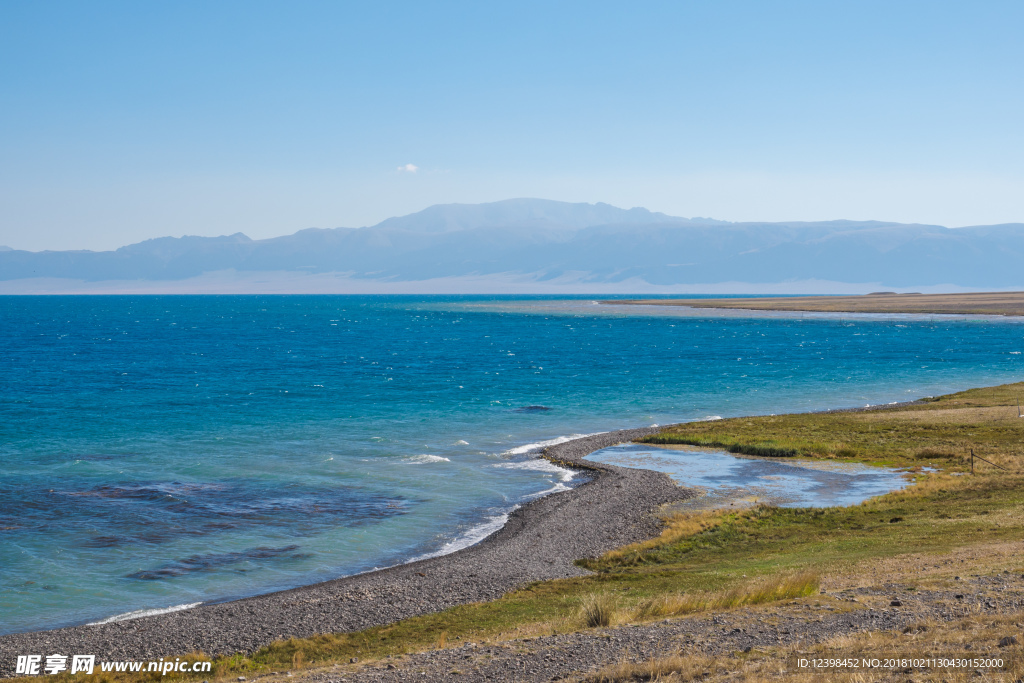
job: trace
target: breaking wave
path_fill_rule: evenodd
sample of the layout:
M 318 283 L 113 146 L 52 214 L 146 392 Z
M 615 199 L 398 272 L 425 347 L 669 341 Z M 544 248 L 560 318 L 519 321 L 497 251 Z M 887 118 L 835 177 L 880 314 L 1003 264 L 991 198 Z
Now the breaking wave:
M 450 459 L 445 457 L 429 454 L 421 454 L 404 458 L 404 462 L 411 464 L 424 464 L 436 462 L 450 462 Z
M 88 623 L 87 626 L 96 626 L 147 617 L 161 615 L 193 608 L 203 604 L 200 602 L 195 602 L 163 608 L 148 609 L 138 610 L 116 615 L 94 622 Z

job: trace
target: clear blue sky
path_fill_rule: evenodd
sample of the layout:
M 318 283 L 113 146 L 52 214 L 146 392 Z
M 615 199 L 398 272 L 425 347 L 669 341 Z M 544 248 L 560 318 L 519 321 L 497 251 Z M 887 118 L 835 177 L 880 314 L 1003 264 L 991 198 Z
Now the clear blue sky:
M 741 220 L 881 219 L 963 225 L 1024 220 L 1024 2 L 728 2 L 257 2 L 78 2 L 6 0 L 0 4 L 0 245 L 30 249 L 109 248 L 159 235 L 246 233 L 255 238 L 287 234 L 306 227 L 362 226 L 437 203 L 489 201 L 520 196 L 641 206 L 676 215 Z

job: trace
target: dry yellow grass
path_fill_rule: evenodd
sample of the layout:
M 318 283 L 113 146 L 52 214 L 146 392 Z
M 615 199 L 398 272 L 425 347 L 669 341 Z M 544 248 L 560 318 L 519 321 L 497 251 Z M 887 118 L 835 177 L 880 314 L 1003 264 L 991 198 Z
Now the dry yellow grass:
M 725 681 L 731 683 L 751 683 L 763 681 L 824 682 L 929 682 L 1004 681 L 1012 683 L 1024 678 L 1024 609 L 1007 602 L 999 613 L 993 613 L 975 601 L 958 603 L 959 617 L 945 622 L 926 615 L 898 630 L 860 632 L 833 637 L 815 644 L 785 643 L 757 648 L 748 653 L 729 652 L 714 656 L 698 652 L 640 661 L 622 661 L 574 680 L 584 683 L 630 683 L 640 681 L 679 683 L 691 681 Z M 837 568 L 836 572 L 823 578 L 821 584 L 830 594 L 857 587 L 877 587 L 898 578 L 901 584 L 920 588 L 950 586 L 955 574 L 998 574 L 1008 570 L 1018 574 L 1024 569 L 1024 542 L 1016 541 L 973 545 L 938 555 L 916 553 L 873 559 Z M 960 670 L 908 668 L 846 672 L 803 672 L 796 664 L 797 658 L 874 657 L 966 656 L 1002 658 L 1005 668 L 975 673 L 975 667 Z M 765 605 L 749 613 L 746 618 L 801 614 L 808 600 L 801 600 L 796 603 Z M 888 596 L 861 596 L 853 609 L 886 608 Z M 1018 643 L 1001 648 L 998 643 L 1007 636 L 1017 636 Z M 733 611 L 734 618 L 743 618 L 744 611 Z
M 582 680 L 592 683 L 621 683 L 635 681 L 682 681 L 703 680 L 710 674 L 720 672 L 720 663 L 716 658 L 700 656 L 685 656 L 681 655 L 638 662 L 621 662 L 603 669 L 599 672 Z
M 616 598 L 607 593 L 586 596 L 581 604 L 581 619 L 584 626 L 589 628 L 600 627 L 607 627 L 613 625 L 617 620 L 619 610 Z
M 706 593 L 690 593 L 659 595 L 640 604 L 634 612 L 633 619 L 640 620 L 690 614 L 707 611 L 731 609 L 743 606 L 760 604 L 782 600 L 807 596 L 818 590 L 821 578 L 815 572 L 801 572 L 794 574 L 767 576 L 742 584 L 726 591 Z
M 954 576 L 971 573 L 995 574 L 1006 570 L 1018 574 L 1024 573 L 1024 541 L 1003 541 L 975 544 L 953 549 L 943 554 L 923 553 L 909 553 L 857 562 L 852 565 L 834 567 L 822 580 L 822 586 L 829 594 L 844 589 L 876 586 L 896 576 L 902 581 L 921 587 L 936 586 L 949 586 Z M 1017 511 L 1018 517 L 1024 515 L 1023 511 Z
M 1019 420 L 1016 406 L 990 406 L 988 407 L 970 407 L 924 410 L 886 411 L 868 411 L 851 413 L 849 417 L 855 422 L 868 423 L 901 422 L 928 423 L 938 425 L 970 425 L 1002 421 Z
M 716 656 L 682 654 L 638 662 L 623 661 L 575 680 L 587 683 L 630 683 L 640 681 L 657 681 L 665 683 L 681 683 L 691 681 L 727 681 L 731 683 L 754 683 L 762 681 L 791 681 L 796 683 L 833 682 L 855 683 L 881 681 L 917 682 L 1018 681 L 1024 674 L 1024 654 L 1021 643 L 999 648 L 999 641 L 1009 633 L 1019 633 L 1020 612 L 998 616 L 974 614 L 954 621 L 944 622 L 926 619 L 898 631 L 875 631 L 839 636 L 811 646 L 787 645 Z M 832 671 L 811 672 L 796 665 L 799 659 L 854 657 L 858 658 L 913 657 L 919 658 L 961 656 L 966 654 L 973 657 L 1002 659 L 1003 668 L 981 670 L 973 666 L 958 669 L 913 667 L 904 666 L 848 672 Z
M 831 599 L 832 592 L 858 586 L 877 589 L 895 584 L 908 588 L 952 587 L 953 576 L 1024 571 L 1024 421 L 1015 417 L 1017 396 L 1024 396 L 1024 383 L 962 392 L 914 405 L 864 412 L 754 417 L 670 426 L 668 434 L 744 444 L 770 439 L 809 457 L 836 457 L 905 466 L 916 474 L 914 486 L 851 507 L 807 510 L 759 506 L 742 510 L 683 514 L 667 517 L 663 536 L 582 563 L 598 575 L 535 584 L 493 602 L 463 606 L 364 631 L 282 641 L 255 654 L 218 658 L 210 680 L 225 680 L 277 670 L 322 667 L 359 657 L 361 663 L 444 646 L 458 639 L 484 643 L 580 630 L 588 622 L 615 624 L 703 612 L 734 620 L 746 612 L 773 615 Z M 604 680 L 803 680 L 856 680 L 788 671 L 785 661 L 797 648 L 772 645 L 770 650 L 712 658 L 675 658 L 603 672 Z M 874 647 L 881 645 L 956 647 L 976 642 L 987 643 L 1011 624 L 1024 622 L 1024 614 L 985 617 L 955 610 L 959 626 L 923 623 L 929 630 L 832 640 L 819 648 Z M 887 592 L 876 592 L 855 604 L 832 602 L 833 608 L 847 610 L 888 607 Z M 981 465 L 972 477 L 962 457 L 971 448 L 1012 472 Z M 604 594 L 603 614 L 587 620 L 582 605 L 589 597 Z M 815 590 L 818 574 L 829 595 L 800 598 Z M 895 680 L 882 673 L 869 673 L 860 680 Z M 941 470 L 925 474 L 921 467 L 930 463 Z M 107 681 L 132 681 L 129 676 L 114 676 Z M 913 680 L 935 680 L 914 673 Z M 1006 647 L 1000 653 L 1020 652 Z
M 663 518 L 665 525 L 660 536 L 656 538 L 627 545 L 609 552 L 604 557 L 608 559 L 619 559 L 635 555 L 649 549 L 673 542 L 711 528 L 719 524 L 728 512 L 724 510 L 707 510 L 689 513 L 679 513 L 671 514 Z

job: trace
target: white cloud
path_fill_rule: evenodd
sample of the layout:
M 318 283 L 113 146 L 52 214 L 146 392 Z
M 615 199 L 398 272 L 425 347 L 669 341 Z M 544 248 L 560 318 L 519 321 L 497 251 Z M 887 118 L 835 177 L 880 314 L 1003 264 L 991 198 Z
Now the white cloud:
M 409 163 L 404 165 L 398 166 L 397 169 L 400 172 L 406 172 L 415 173 L 420 169 L 416 165 Z

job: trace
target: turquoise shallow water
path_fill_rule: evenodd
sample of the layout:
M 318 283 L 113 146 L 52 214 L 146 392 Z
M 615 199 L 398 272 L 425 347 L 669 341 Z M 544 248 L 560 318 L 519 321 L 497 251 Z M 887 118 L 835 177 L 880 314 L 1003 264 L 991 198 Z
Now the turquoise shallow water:
M 0 633 L 91 621 L 134 610 L 242 596 L 323 580 L 461 546 L 497 527 L 511 507 L 546 491 L 575 484 L 571 474 L 531 457 L 540 442 L 582 433 L 728 415 L 808 410 L 882 403 L 1023 378 L 1024 326 L 1017 322 L 903 317 L 780 317 L 599 307 L 582 298 L 565 303 L 540 298 L 517 300 L 479 297 L 177 296 L 169 297 L 0 297 L 0 587 Z

